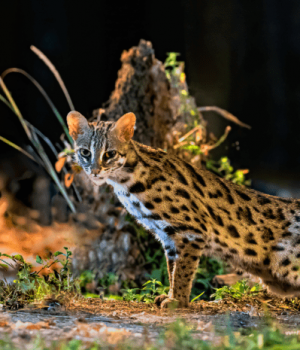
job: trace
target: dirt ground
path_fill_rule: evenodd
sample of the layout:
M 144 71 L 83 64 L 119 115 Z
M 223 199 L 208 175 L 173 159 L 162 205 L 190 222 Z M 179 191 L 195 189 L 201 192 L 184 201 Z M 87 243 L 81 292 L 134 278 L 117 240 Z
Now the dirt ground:
M 258 298 L 252 298 L 251 304 L 246 300 L 235 301 L 224 300 L 217 302 L 210 302 L 202 301 L 194 303 L 187 309 L 165 310 L 158 309 L 155 305 L 141 303 L 88 298 L 72 302 L 65 306 L 53 305 L 46 308 L 37 307 L 33 308 L 29 307 L 15 311 L 1 310 L 0 315 L 0 339 L 11 338 L 15 344 L 24 348 L 39 334 L 49 343 L 54 340 L 68 340 L 75 339 L 90 342 L 100 338 L 115 344 L 125 338 L 132 338 L 136 342 L 142 342 L 156 339 L 166 326 L 179 318 L 184 319 L 194 327 L 194 336 L 201 339 L 216 342 L 230 329 L 236 331 L 255 329 L 261 329 L 272 322 L 279 323 L 285 332 L 295 332 L 300 331 L 300 312 L 292 306 L 287 306 L 283 301 Z

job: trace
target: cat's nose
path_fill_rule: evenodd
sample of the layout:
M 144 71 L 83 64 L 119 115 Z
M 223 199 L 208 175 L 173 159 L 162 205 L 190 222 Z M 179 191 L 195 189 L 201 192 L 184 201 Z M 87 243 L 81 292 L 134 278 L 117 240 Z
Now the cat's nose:
M 99 173 L 100 175 L 101 169 L 92 169 L 91 173 L 92 175 L 97 176 Z

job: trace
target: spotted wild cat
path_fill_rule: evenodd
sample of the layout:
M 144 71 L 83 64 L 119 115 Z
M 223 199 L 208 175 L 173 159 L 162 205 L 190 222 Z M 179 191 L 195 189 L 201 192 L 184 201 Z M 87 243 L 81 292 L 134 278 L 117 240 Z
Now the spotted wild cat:
M 162 244 L 166 255 L 170 285 L 169 295 L 158 296 L 155 302 L 163 308 L 176 299 L 180 307 L 188 307 L 193 278 L 202 254 L 217 256 L 238 267 L 262 278 L 271 291 L 284 296 L 295 296 L 300 294 L 300 201 L 280 198 L 268 195 L 236 185 L 217 176 L 207 170 L 197 169 L 179 158 L 170 156 L 163 151 L 153 149 L 132 140 L 136 118 L 133 113 L 126 114 L 116 122 L 89 122 L 79 113 L 74 111 L 69 113 L 67 118 L 70 134 L 74 140 L 76 160 L 97 187 L 107 182 L 113 187 L 115 193 L 128 211 L 136 220 L 153 233 Z

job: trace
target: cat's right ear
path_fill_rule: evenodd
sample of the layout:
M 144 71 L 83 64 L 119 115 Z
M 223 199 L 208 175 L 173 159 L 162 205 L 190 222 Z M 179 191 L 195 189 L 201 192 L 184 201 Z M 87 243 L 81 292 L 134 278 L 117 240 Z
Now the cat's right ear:
M 69 129 L 70 136 L 72 137 L 74 141 L 76 141 L 78 137 L 79 134 L 83 134 L 85 129 L 88 128 L 88 122 L 86 118 L 78 112 L 76 111 L 72 111 L 68 113 L 67 118 L 67 122 Z

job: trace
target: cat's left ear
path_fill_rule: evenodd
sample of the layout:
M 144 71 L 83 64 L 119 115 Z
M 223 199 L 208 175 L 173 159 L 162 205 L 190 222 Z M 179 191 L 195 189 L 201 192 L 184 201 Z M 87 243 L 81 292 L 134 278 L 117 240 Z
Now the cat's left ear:
M 123 142 L 127 142 L 130 141 L 133 136 L 134 132 L 134 128 L 136 120 L 136 116 L 132 113 L 128 113 L 124 115 L 117 121 L 113 130 L 116 134 L 119 140 Z
M 69 129 L 70 136 L 72 137 L 75 142 L 78 138 L 78 134 L 83 134 L 86 128 L 87 130 L 88 126 L 88 122 L 86 118 L 78 112 L 76 111 L 72 111 L 68 113 L 67 118 L 67 122 Z

